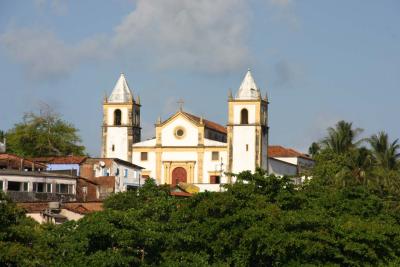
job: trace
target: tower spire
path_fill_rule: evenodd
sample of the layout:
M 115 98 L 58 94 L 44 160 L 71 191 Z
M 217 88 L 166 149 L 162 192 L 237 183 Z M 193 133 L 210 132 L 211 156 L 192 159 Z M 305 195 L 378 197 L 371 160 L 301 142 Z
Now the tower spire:
M 114 88 L 108 100 L 108 102 L 115 103 L 126 103 L 132 101 L 133 95 L 129 87 L 124 74 L 122 73 L 121 73 L 119 78 L 116 83 Z
M 256 84 L 251 72 L 250 68 L 248 68 L 248 70 L 239 88 L 238 92 L 236 96 L 236 99 L 244 99 L 248 100 L 255 99 L 260 99 L 260 91 L 257 85 Z

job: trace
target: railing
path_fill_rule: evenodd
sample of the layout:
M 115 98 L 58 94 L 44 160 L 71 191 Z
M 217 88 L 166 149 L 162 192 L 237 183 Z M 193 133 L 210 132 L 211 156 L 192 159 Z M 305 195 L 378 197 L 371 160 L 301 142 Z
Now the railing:
M 61 201 L 75 201 L 76 199 L 76 195 L 72 194 L 47 193 L 29 192 L 11 191 L 7 191 L 6 194 L 15 202 L 34 202 Z

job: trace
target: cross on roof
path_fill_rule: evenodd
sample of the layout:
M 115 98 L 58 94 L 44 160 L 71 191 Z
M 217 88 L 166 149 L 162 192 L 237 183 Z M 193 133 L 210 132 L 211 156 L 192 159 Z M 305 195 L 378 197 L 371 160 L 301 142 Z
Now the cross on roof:
M 179 105 L 179 110 L 182 111 L 183 110 L 184 100 L 183 99 L 179 99 L 177 102 Z

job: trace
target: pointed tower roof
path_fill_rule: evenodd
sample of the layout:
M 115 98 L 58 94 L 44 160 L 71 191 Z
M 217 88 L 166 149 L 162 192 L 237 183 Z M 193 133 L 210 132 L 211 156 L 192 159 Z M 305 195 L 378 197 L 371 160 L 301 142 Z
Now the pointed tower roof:
M 236 99 L 241 99 L 245 100 L 258 99 L 260 98 L 260 91 L 256 84 L 250 70 L 249 68 L 242 82 L 236 95 Z
M 122 72 L 110 96 L 108 100 L 108 102 L 115 103 L 123 103 L 132 101 L 132 94 L 127 82 L 123 73 Z

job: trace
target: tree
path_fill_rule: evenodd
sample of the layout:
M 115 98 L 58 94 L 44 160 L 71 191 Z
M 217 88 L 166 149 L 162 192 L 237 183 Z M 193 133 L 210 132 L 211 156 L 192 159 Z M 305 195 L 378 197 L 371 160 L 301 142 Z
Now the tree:
M 386 170 L 394 170 L 398 168 L 400 153 L 398 150 L 400 149 L 400 145 L 398 142 L 399 140 L 397 139 L 390 143 L 389 138 L 387 133 L 383 132 L 379 132 L 379 133 L 371 136 L 368 141 L 372 148 L 372 152 L 377 163 L 380 167 Z
M 317 142 L 313 142 L 309 148 L 309 150 L 308 151 L 311 156 L 314 157 L 319 153 L 321 148 L 319 144 Z
M 357 146 L 364 140 L 356 140 L 357 137 L 363 130 L 359 128 L 353 129 L 352 127 L 352 123 L 346 122 L 342 120 L 337 123 L 334 128 L 330 127 L 328 129 L 328 136 L 323 139 L 321 143 L 324 148 L 330 149 L 336 153 L 341 154 L 339 153 L 344 153 Z
M 13 128 L 6 133 L 7 141 L 7 151 L 21 156 L 30 157 L 42 156 L 63 155 L 68 155 L 72 154 L 77 155 L 83 155 L 85 150 L 84 146 L 80 145 L 81 140 L 77 133 L 78 131 L 73 125 L 63 120 L 60 115 L 56 113 L 48 106 L 43 106 L 38 114 L 31 112 L 25 114 L 22 122 L 15 124 L 14 128 Z

